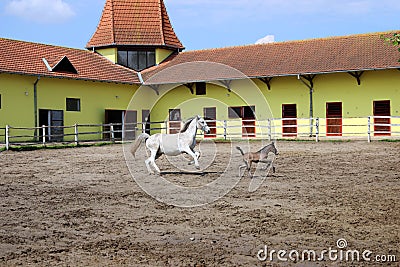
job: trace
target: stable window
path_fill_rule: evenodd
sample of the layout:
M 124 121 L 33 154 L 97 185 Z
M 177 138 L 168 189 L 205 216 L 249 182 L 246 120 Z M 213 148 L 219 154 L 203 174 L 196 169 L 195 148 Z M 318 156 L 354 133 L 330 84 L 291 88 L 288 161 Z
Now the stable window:
M 179 133 L 179 132 L 181 128 L 181 113 L 180 109 L 169 109 L 169 133 L 172 134 Z
M 80 111 L 81 108 L 80 103 L 80 99 L 76 98 L 67 98 L 66 101 L 66 111 Z
M 238 118 L 242 118 L 242 107 L 238 106 L 240 107 L 229 107 L 228 110 L 228 118 L 233 119 Z
M 255 118 L 255 106 L 239 106 L 235 107 L 228 107 L 228 118 L 233 118 L 231 119 L 238 118 L 247 119 L 251 119 Z
M 206 95 L 206 83 L 204 82 L 197 82 L 196 85 L 196 95 Z
M 242 137 L 254 137 L 256 136 L 255 131 L 255 106 L 240 106 L 236 107 L 228 107 L 228 117 L 233 119 L 236 118 L 241 118 L 242 120 Z

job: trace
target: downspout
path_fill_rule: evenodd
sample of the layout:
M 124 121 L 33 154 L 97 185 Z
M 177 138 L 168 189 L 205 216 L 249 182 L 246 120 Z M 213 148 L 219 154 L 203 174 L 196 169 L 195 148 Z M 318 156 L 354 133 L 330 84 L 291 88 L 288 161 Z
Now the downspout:
M 37 85 L 40 79 L 40 75 L 39 75 L 34 83 L 34 127 L 35 127 L 34 131 L 34 135 L 35 141 L 38 141 L 38 128 L 37 130 L 38 124 L 38 115 L 37 92 Z

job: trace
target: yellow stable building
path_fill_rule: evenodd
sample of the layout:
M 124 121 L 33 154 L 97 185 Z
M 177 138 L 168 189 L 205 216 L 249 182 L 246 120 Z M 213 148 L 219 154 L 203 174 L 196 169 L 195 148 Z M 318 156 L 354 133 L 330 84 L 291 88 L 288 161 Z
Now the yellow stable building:
M 208 138 L 292 138 L 312 136 L 329 137 L 364 137 L 370 134 L 377 136 L 400 136 L 400 71 L 399 55 L 396 48 L 385 43 L 381 37 L 394 32 L 376 33 L 222 48 L 183 52 L 184 47 L 175 33 L 162 0 L 140 1 L 132 0 L 126 1 L 106 0 L 102 15 L 97 28 L 84 50 L 33 43 L 0 38 L 0 140 L 4 141 L 6 128 L 12 131 L 13 141 L 72 141 L 78 138 L 88 140 L 116 138 L 133 139 L 137 131 L 160 132 L 173 132 L 179 129 L 182 121 L 197 114 L 207 118 L 213 130 Z M 147 18 L 134 14 L 149 14 Z

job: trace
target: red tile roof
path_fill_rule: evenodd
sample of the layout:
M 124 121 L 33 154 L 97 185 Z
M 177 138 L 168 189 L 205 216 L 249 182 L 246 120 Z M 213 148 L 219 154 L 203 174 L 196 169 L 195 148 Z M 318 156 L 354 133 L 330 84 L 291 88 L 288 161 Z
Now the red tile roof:
M 243 78 L 243 75 L 250 77 L 268 77 L 318 73 L 327 73 L 376 69 L 400 68 L 398 60 L 400 56 L 396 48 L 387 44 L 380 38 L 381 34 L 390 34 L 388 33 L 373 33 L 366 34 L 316 39 L 234 47 L 184 52 L 173 57 L 158 66 L 143 71 L 142 76 L 146 83 L 173 83 Z M 200 71 L 200 65 L 204 65 L 208 61 L 207 67 Z M 210 63 L 219 63 L 211 67 Z M 224 65 L 230 68 L 219 68 Z M 198 65 L 194 62 L 203 62 Z
M 121 83 L 131 84 L 140 83 L 136 72 L 127 68 L 115 64 L 98 54 L 89 51 L 62 47 L 42 44 L 13 40 L 0 38 L 0 73 L 8 73 L 28 75 L 38 75 L 43 76 L 97 81 Z M 48 69 L 43 59 L 47 62 L 51 69 L 53 67 L 66 56 L 76 70 L 77 74 L 61 72 L 55 72 Z
M 120 45 L 143 45 L 166 46 L 179 49 L 184 48 L 174 31 L 170 22 L 163 0 L 107 0 L 105 4 L 101 18 L 96 31 L 90 40 L 87 44 L 87 48 Z

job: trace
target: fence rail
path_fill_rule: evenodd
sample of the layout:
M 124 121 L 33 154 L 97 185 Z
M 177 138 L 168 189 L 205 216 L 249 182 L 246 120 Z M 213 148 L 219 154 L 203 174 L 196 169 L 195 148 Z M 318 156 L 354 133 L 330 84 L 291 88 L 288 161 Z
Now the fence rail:
M 369 117 L 347 118 L 292 118 L 257 120 L 243 120 L 239 119 L 225 120 L 207 120 L 211 133 L 203 136 L 203 138 L 234 139 L 250 138 L 255 139 L 309 139 L 317 142 L 323 139 L 363 139 L 369 142 L 373 139 L 400 139 L 400 116 L 371 116 Z M 100 124 L 78 124 L 66 126 L 17 127 L 7 125 L 5 128 L 0 128 L 0 140 L 4 140 L 5 147 L 7 151 L 12 145 L 41 145 L 45 146 L 52 143 L 69 143 L 77 145 L 86 142 L 110 142 L 134 140 L 139 133 L 144 132 L 151 134 L 158 132 L 165 133 L 178 132 L 181 128 L 182 122 L 159 121 L 159 122 L 122 123 Z

